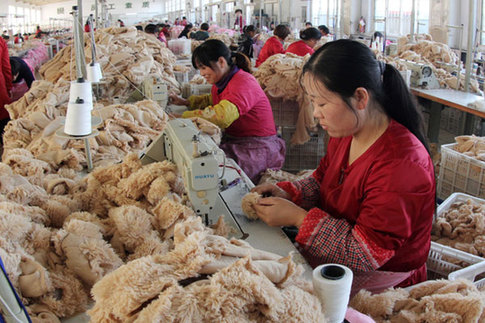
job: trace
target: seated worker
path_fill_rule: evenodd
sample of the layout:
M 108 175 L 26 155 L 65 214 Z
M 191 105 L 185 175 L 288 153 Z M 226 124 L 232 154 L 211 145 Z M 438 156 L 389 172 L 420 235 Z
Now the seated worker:
M 157 24 L 157 30 L 155 34 L 157 37 L 157 39 L 164 43 L 168 48 L 168 43 L 164 32 L 163 29 L 165 28 L 165 24 L 161 23 L 163 24 Z
M 209 25 L 206 23 L 202 23 L 200 27 L 200 30 L 194 33 L 192 33 L 190 34 L 190 38 L 196 40 L 207 40 L 205 39 L 209 38 L 209 31 L 208 33 Z
M 192 57 L 192 64 L 209 83 L 213 84 L 211 94 L 190 97 L 186 100 L 174 95 L 170 96 L 173 104 L 189 106 L 189 111 L 184 111 L 182 118 L 199 117 L 209 120 L 223 129 L 224 133 L 220 147 L 225 153 L 227 157 L 235 160 L 242 169 L 254 183 L 258 182 L 262 172 L 268 169 L 279 169 L 283 166 L 285 155 L 285 142 L 277 136 L 272 110 L 268 99 L 255 78 L 250 73 L 249 60 L 245 55 L 238 53 L 231 54 L 227 46 L 220 40 L 210 39 L 196 48 Z
M 322 35 L 323 36 L 325 37 L 330 34 L 329 28 L 325 25 L 321 25 L 319 26 L 318 27 L 318 28 Z
M 256 31 L 257 31 L 254 25 L 249 25 L 244 27 L 244 30 L 243 39 L 241 43 L 238 48 L 238 52 L 240 52 L 244 54 L 249 58 L 253 58 L 253 45 L 255 41 Z
M 24 42 L 24 39 L 21 33 L 17 33 L 19 34 L 16 34 L 14 38 L 14 43 L 16 44 L 20 44 L 18 43 Z
M 301 40 L 294 42 L 287 47 L 286 53 L 293 53 L 300 56 L 304 56 L 308 54 L 312 55 L 314 52 L 314 48 L 322 36 L 319 30 L 313 27 L 311 27 L 300 31 L 300 38 Z
M 266 42 L 260 52 L 256 62 L 255 67 L 259 67 L 266 59 L 273 55 L 278 54 L 284 54 L 285 52 L 283 46 L 284 41 L 290 33 L 289 27 L 281 24 L 275 27 L 274 36 L 270 37 Z
M 305 24 L 305 28 L 309 28 L 312 27 L 312 23 L 310 22 L 306 22 Z
M 12 75 L 12 81 L 13 85 L 12 92 L 12 101 L 16 101 L 26 93 L 31 87 L 32 83 L 35 79 L 31 69 L 20 57 L 16 57 L 12 56 L 10 59 L 10 64 Z
M 189 39 L 189 34 L 191 31 L 193 27 L 193 25 L 189 23 L 190 24 L 185 25 L 184 29 L 182 31 L 179 35 L 178 38 L 180 38 L 187 37 L 185 38 Z
M 410 92 L 400 74 L 393 66 L 376 60 L 371 50 L 360 42 L 343 39 L 327 43 L 313 54 L 302 70 L 302 84 L 314 108 L 313 115 L 330 137 L 326 153 L 315 172 L 307 178 L 296 182 L 282 182 L 275 184 L 263 184 L 252 190 L 270 197 L 262 198 L 255 208 L 259 217 L 270 226 L 295 226 L 299 228 L 296 240 L 302 253 L 313 267 L 326 263 L 340 263 L 354 271 L 354 280 L 361 275 L 369 279 L 366 288 L 375 292 L 393 286 L 403 287 L 426 281 L 426 263 L 430 246 L 430 235 L 435 207 L 435 179 L 433 166 L 423 129 L 423 119 Z

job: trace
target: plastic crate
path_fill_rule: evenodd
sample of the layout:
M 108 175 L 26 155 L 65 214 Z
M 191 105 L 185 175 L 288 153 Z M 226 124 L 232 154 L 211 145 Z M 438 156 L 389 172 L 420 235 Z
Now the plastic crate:
M 485 198 L 485 162 L 481 161 L 458 152 L 453 149 L 456 143 L 441 146 L 441 159 L 437 193 L 438 197 L 444 200 L 454 192 L 462 192 L 472 195 L 476 197 Z
M 447 278 L 452 279 L 465 278 L 474 281 L 478 275 L 485 271 L 485 259 L 481 257 L 444 245 L 435 242 L 431 242 L 431 249 L 427 260 L 428 274 L 428 279 Z M 454 193 L 440 204 L 437 210 L 437 216 L 441 216 L 446 211 L 450 208 L 452 204 L 459 202 L 465 202 L 470 199 L 475 202 L 485 204 L 485 200 L 461 193 Z M 473 283 L 480 288 L 485 286 L 485 278 L 480 278 Z M 457 265 L 455 262 L 461 262 Z M 465 267 L 463 264 L 467 264 Z
M 278 98 L 268 97 L 272 108 L 274 120 L 277 127 L 290 126 L 296 126 L 297 121 L 299 113 L 299 106 L 298 102 L 291 100 L 285 100 L 282 98 Z
M 427 261 L 428 279 L 448 278 L 452 280 L 460 278 L 466 278 L 471 280 L 475 280 L 476 276 L 485 270 L 485 259 L 450 247 L 433 242 L 431 242 L 431 246 Z M 479 288 L 485 285 L 485 279 L 480 279 L 473 282 Z M 453 260 L 461 262 L 459 265 L 452 262 Z M 469 264 L 464 266 L 463 263 Z
M 281 135 L 286 144 L 286 149 L 285 162 L 282 169 L 289 172 L 297 172 L 308 169 L 316 169 L 325 153 L 325 131 L 320 127 L 318 127 L 318 131 L 309 132 L 310 140 L 306 143 L 302 145 L 291 145 L 290 141 L 297 128 L 292 126 L 288 126 L 286 127 L 281 127 Z

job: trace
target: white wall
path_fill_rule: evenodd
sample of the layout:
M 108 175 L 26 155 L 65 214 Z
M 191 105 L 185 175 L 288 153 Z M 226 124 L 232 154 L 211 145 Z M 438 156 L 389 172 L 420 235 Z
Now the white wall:
M 164 0 L 107 0 L 108 8 L 109 8 L 111 4 L 114 9 L 110 9 L 107 11 L 111 14 L 113 22 L 119 19 L 124 21 L 126 25 L 131 25 L 158 16 L 162 16 L 164 9 Z M 70 14 L 72 10 L 72 6 L 77 5 L 77 1 L 69 1 L 46 5 L 42 5 L 42 23 L 46 26 L 53 21 L 48 18 L 67 19 L 73 20 Z M 91 7 L 95 4 L 95 0 L 82 1 L 83 17 L 87 17 L 90 13 L 95 14 Z M 132 8 L 128 9 L 124 7 L 126 2 L 132 2 Z M 149 8 L 141 8 L 144 1 L 149 2 Z M 58 14 L 58 8 L 64 8 L 64 13 Z M 98 4 L 98 14 L 101 14 L 101 6 Z

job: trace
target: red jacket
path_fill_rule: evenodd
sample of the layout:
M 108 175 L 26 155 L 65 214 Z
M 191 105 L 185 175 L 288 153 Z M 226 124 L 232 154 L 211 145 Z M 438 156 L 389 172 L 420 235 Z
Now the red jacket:
M 268 39 L 264 45 L 260 52 L 257 60 L 255 66 L 258 67 L 268 58 L 273 55 L 278 54 L 284 54 L 285 52 L 283 46 L 283 45 L 280 41 L 276 36 L 273 36 Z
M 2 38 L 0 41 L 0 66 L 1 70 L 0 75 L 0 121 L 9 117 L 8 111 L 4 108 L 5 105 L 10 103 L 10 97 L 9 93 L 12 88 L 12 76 L 10 63 L 8 50 L 6 42 Z
M 263 91 L 255 77 L 240 69 L 231 79 L 223 91 L 219 95 L 216 85 L 213 85 L 211 93 L 213 106 L 217 104 L 222 100 L 227 100 L 232 103 L 238 108 L 239 118 L 232 123 L 225 131 L 227 134 L 236 137 L 250 137 L 248 136 L 261 137 L 277 135 L 271 106 L 267 97 Z
M 392 120 L 387 130 L 370 148 L 349 166 L 348 159 L 352 137 L 330 139 L 327 151 L 318 168 L 309 178 L 295 183 L 284 182 L 277 184 L 293 195 L 293 201 L 306 209 L 310 209 L 299 229 L 296 239 L 309 263 L 314 267 L 323 263 L 339 263 L 345 265 L 354 271 L 369 271 L 378 270 L 398 272 L 416 271 L 407 279 L 398 285 L 402 287 L 426 280 L 426 262 L 430 246 L 430 235 L 435 207 L 435 182 L 433 164 L 427 151 L 418 139 L 403 126 Z
M 304 56 L 308 54 L 312 55 L 314 53 L 314 49 L 309 46 L 302 40 L 294 42 L 290 44 L 286 51 L 286 53 L 293 53 L 299 56 Z
M 89 24 L 85 24 L 84 29 L 85 32 L 90 32 L 90 25 Z

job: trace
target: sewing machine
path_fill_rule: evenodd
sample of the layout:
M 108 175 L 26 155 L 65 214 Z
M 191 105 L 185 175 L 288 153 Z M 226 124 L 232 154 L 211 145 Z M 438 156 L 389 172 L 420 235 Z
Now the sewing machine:
M 405 60 L 401 60 L 407 67 L 411 72 L 411 78 L 410 82 L 412 87 L 419 87 L 429 89 L 436 89 L 440 88 L 439 82 L 433 72 L 432 67 L 426 64 L 418 63 Z
M 159 78 L 154 76 L 150 76 L 142 82 L 142 86 L 141 86 L 143 94 L 145 97 L 154 101 L 161 105 L 162 108 L 165 108 L 168 102 L 168 90 L 166 85 L 164 81 Z
M 231 159 L 227 159 L 224 154 L 210 136 L 201 132 L 189 119 L 175 119 L 168 122 L 166 128 L 158 138 L 154 140 L 141 157 L 142 164 L 146 164 L 167 159 L 176 164 L 183 177 L 188 198 L 195 212 L 202 217 L 206 225 L 214 225 L 222 214 L 225 222 L 235 230 L 229 236 L 248 241 L 253 247 L 266 250 L 284 256 L 296 249 L 283 231 L 277 227 L 271 227 L 259 220 L 250 220 L 244 214 L 241 207 L 241 200 L 254 186 L 252 182 L 237 164 Z M 299 253 L 295 253 L 294 260 L 304 265 L 307 277 L 311 279 L 311 268 Z

